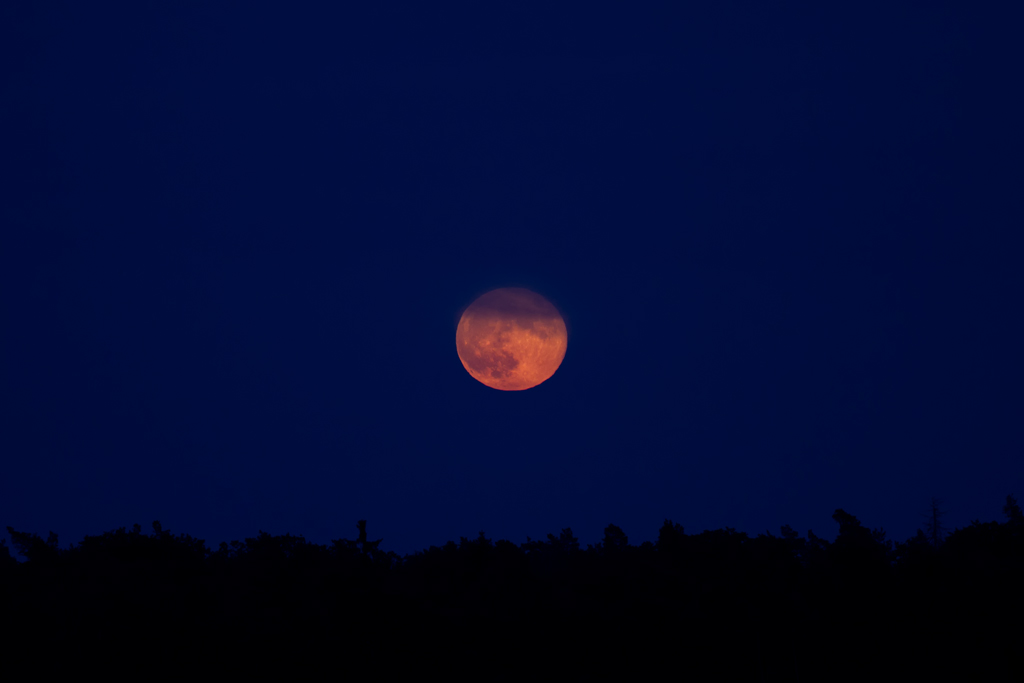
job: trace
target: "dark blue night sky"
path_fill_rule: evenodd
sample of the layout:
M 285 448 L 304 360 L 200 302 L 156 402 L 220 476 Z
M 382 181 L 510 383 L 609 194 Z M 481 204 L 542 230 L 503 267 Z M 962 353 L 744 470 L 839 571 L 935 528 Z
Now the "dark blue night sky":
M 419 3 L 356 10 L 353 3 L 8 3 L 0 13 L 0 526 L 61 535 L 61 545 L 114 528 L 154 520 L 215 543 L 268 532 L 301 534 L 318 542 L 353 536 L 357 518 L 389 549 L 405 553 L 478 532 L 519 542 L 570 526 L 586 544 L 614 521 L 636 542 L 653 538 L 666 517 L 693 531 L 727 526 L 754 534 L 787 524 L 831 538 L 838 506 L 901 540 L 915 533 L 932 496 L 943 498 L 949 527 L 998 518 L 1007 493 L 1024 494 L 1024 239 L 1021 8 L 958 2 L 581 4 Z M 570 330 L 567 356 L 552 380 L 525 392 L 496 392 L 471 379 L 458 361 L 453 336 L 460 311 L 481 293 L 503 286 L 528 287 L 560 308 Z

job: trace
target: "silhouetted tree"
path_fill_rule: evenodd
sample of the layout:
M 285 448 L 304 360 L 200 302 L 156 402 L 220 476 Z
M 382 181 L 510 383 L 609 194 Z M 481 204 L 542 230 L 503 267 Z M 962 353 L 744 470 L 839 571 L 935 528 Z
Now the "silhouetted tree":
M 609 524 L 604 531 L 604 535 L 601 547 L 605 553 L 614 553 L 621 552 L 628 548 L 628 537 L 622 529 L 613 524 Z
M 884 533 L 873 532 L 862 525 L 857 518 L 841 509 L 836 509 L 832 518 L 840 525 L 839 534 L 830 549 L 831 556 L 841 566 L 862 573 L 866 571 L 881 569 L 886 560 L 886 547 L 884 543 Z
M 358 533 L 356 540 L 339 539 L 332 542 L 338 548 L 344 548 L 372 558 L 377 552 L 382 539 L 374 541 L 369 541 L 366 528 L 367 524 L 367 520 L 358 520 L 356 524 Z
M 1007 494 L 1006 502 L 1003 508 L 1003 513 L 1011 524 L 1024 524 L 1024 515 L 1014 496 L 1011 494 Z
M 360 550 L 364 555 L 372 555 L 377 551 L 382 539 L 374 541 L 369 541 L 367 537 L 366 524 L 366 520 L 359 520 L 357 523 L 358 534 L 357 543 Z
M 943 542 L 948 534 L 947 530 L 941 523 L 941 518 L 946 514 L 941 508 L 942 501 L 940 499 L 933 497 L 930 503 L 930 508 L 927 514 L 926 528 L 925 531 L 930 543 L 934 548 L 938 548 Z
M 827 563 L 828 549 L 830 545 L 826 539 L 823 539 L 814 534 L 813 530 L 808 529 L 806 542 L 803 545 L 802 562 L 807 566 L 818 565 Z
M 905 567 L 912 567 L 916 568 L 925 563 L 930 563 L 936 552 L 930 541 L 923 530 L 918 529 L 915 536 L 903 542 L 895 542 L 893 553 L 896 563 Z
M 789 526 L 753 537 L 728 527 L 686 535 L 682 526 L 665 519 L 656 542 L 631 547 L 624 531 L 612 523 L 605 528 L 602 542 L 583 553 L 571 529 L 520 545 L 481 534 L 401 557 L 368 540 L 366 521 L 359 520 L 356 540 L 338 539 L 327 547 L 294 535 L 259 534 L 209 550 L 202 540 L 164 530 L 158 521 L 148 535 L 137 525 L 87 537 L 76 546 L 58 550 L 56 533 L 46 538 L 9 529 L 14 546 L 29 561 L 18 564 L 0 542 L 0 608 L 27 638 L 48 638 L 54 648 L 91 637 L 99 647 L 145 640 L 180 648 L 185 637 L 233 648 L 240 643 L 258 643 L 267 650 L 314 639 L 344 658 L 376 641 L 393 653 L 436 632 L 465 644 L 475 637 L 520 632 L 552 639 L 568 633 L 604 652 L 642 641 L 654 652 L 685 652 L 688 667 L 703 659 L 741 663 L 753 679 L 773 667 L 796 679 L 812 671 L 811 681 L 854 652 L 858 661 L 870 661 L 873 652 L 895 652 L 906 633 L 941 631 L 948 640 L 971 630 L 1001 643 L 995 624 L 1024 607 L 1024 537 L 1019 506 L 1011 495 L 1004 506 L 1007 522 L 977 522 L 952 532 L 938 548 L 922 530 L 906 542 L 891 543 L 882 529 L 869 529 L 842 508 L 832 514 L 840 530 L 832 544 L 808 531 L 805 539 Z M 985 652 L 1013 652 L 1012 643 Z
M 21 532 L 16 531 L 8 525 L 6 528 L 14 546 L 18 552 L 30 561 L 41 563 L 51 563 L 56 561 L 58 557 L 58 535 L 51 531 L 45 541 L 35 533 Z
M 9 549 L 6 543 L 6 539 L 0 539 L 0 570 L 17 563 L 14 557 L 10 553 Z
M 656 548 L 660 551 L 667 552 L 677 552 L 681 550 L 685 535 L 683 526 L 668 519 L 665 519 L 663 524 L 659 531 Z
M 522 551 L 535 555 L 560 555 L 580 551 L 580 542 L 573 534 L 572 529 L 568 527 L 561 530 L 558 537 L 551 533 L 547 534 L 546 541 L 535 541 L 528 537 L 526 542 L 522 544 Z

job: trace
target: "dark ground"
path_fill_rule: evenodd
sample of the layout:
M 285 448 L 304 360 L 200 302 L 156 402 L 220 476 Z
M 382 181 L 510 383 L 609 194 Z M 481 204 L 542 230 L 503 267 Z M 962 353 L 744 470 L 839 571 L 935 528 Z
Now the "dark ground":
M 29 560 L 20 564 L 4 553 L 1 588 L 6 622 L 19 626 L 9 643 L 45 643 L 52 651 L 154 648 L 176 653 L 173 660 L 220 655 L 241 665 L 304 657 L 375 661 L 386 671 L 395 672 L 436 660 L 457 668 L 479 658 L 502 670 L 556 659 L 580 672 L 657 663 L 691 671 L 716 670 L 755 676 L 781 674 L 792 680 L 830 680 L 851 675 L 893 676 L 902 668 L 911 676 L 966 667 L 976 673 L 1019 670 L 1019 613 L 1024 601 L 1024 516 L 1012 497 L 1006 501 L 1006 522 L 976 523 L 950 534 L 937 545 L 924 532 L 897 544 L 840 509 L 832 515 L 840 530 L 833 543 L 783 527 L 780 534 L 752 537 L 729 528 L 690 535 L 667 519 L 654 542 L 631 545 L 622 529 L 609 524 L 601 543 L 582 548 L 570 530 L 519 545 L 478 536 L 401 557 L 370 540 L 362 521 L 356 539 L 317 545 L 295 536 L 261 535 L 210 550 L 198 539 L 164 530 L 155 521 L 152 533 L 122 528 L 61 551 L 53 534 L 49 540 L 8 528 L 16 546 Z

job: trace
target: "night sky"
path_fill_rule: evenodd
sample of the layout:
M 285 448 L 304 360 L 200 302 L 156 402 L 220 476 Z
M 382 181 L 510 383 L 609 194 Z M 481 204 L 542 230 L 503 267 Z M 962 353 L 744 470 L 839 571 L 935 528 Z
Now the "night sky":
M 1024 494 L 1024 242 L 1023 9 L 1016 3 L 913 2 L 857 3 L 442 4 L 195 2 L 67 3 L 3 2 L 0 19 L 0 524 L 73 540 L 152 519 L 215 544 L 266 532 L 302 534 L 317 542 L 353 535 L 359 518 L 388 550 L 406 553 L 480 532 L 519 543 L 570 526 L 586 545 L 614 522 L 635 542 L 654 539 L 665 517 L 693 532 L 729 526 L 755 535 L 785 524 L 832 539 L 836 507 L 902 541 L 923 524 L 931 496 L 943 498 L 949 528 L 998 518 L 1007 493 Z M 470 378 L 455 352 L 455 328 L 462 309 L 496 287 L 525 287 L 543 295 L 563 313 L 570 335 L 564 363 L 550 380 L 525 392 L 497 392 Z

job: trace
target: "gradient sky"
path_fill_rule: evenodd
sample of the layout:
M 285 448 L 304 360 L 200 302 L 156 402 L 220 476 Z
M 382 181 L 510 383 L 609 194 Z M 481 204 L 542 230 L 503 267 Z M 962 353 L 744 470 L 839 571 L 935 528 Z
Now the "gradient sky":
M 153 520 L 216 543 L 266 532 L 303 534 L 315 541 L 354 536 L 357 518 L 400 554 L 479 532 L 519 542 L 570 526 L 586 544 L 614 521 L 636 542 L 653 538 L 666 517 L 693 531 L 730 526 L 753 534 L 785 524 L 833 538 L 837 506 L 901 539 L 914 534 L 933 495 L 944 499 L 950 527 L 998 518 L 1006 493 L 1024 494 L 1024 364 L 1022 8 L 1013 3 L 891 2 L 877 3 L 646 3 L 646 7 L 504 3 L 375 5 L 364 13 L 349 3 L 2 3 L 0 15 L 0 524 L 77 541 L 84 535 Z M 501 286 L 528 287 L 555 303 L 569 326 L 568 352 L 555 377 L 529 392 L 498 392 L 473 381 L 459 363 L 454 341 L 458 313 L 478 295 Z

